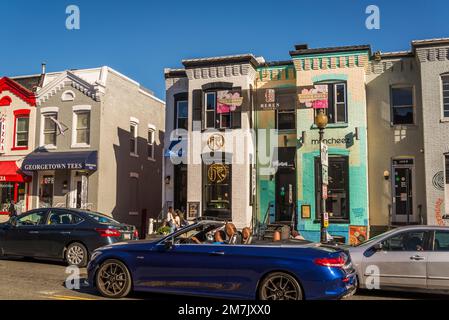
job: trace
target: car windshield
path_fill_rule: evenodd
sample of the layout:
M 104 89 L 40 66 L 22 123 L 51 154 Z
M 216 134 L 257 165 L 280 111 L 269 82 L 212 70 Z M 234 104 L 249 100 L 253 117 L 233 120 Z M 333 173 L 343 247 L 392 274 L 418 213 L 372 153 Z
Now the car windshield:
M 88 212 L 87 215 L 97 221 L 98 223 L 103 224 L 113 224 L 117 225 L 121 224 L 117 221 L 109 217 L 99 213 Z
M 369 245 L 375 242 L 380 238 L 390 234 L 394 232 L 395 230 L 393 229 L 386 232 L 373 237 L 368 240 L 367 240 L 356 245 L 356 247 L 361 246 Z

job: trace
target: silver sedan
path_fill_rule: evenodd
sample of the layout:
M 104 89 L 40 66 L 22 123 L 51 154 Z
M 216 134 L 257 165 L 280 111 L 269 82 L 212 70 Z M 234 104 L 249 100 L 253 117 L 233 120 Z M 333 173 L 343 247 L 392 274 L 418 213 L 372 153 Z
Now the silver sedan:
M 449 294 L 449 227 L 425 226 L 408 226 L 394 229 L 373 238 L 356 247 L 349 248 L 352 260 L 358 274 L 359 288 L 370 289 L 414 291 L 420 291 Z

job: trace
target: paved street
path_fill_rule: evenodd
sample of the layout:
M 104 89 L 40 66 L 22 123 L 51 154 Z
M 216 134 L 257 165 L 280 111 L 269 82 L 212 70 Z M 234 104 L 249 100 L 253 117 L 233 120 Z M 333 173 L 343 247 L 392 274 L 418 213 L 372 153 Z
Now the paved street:
M 0 272 L 2 276 L 0 283 L 0 299 L 39 300 L 105 300 L 94 291 L 84 288 L 80 290 L 70 290 L 65 287 L 65 280 L 67 276 L 65 273 L 66 268 L 64 264 L 57 262 L 28 259 L 9 259 L 7 260 L 0 258 Z M 415 300 L 438 299 L 449 299 L 449 296 L 390 292 L 379 292 L 363 291 L 347 300 Z M 147 294 L 135 294 L 129 299 L 164 299 L 164 296 Z M 85 269 L 82 268 L 80 278 L 86 277 Z

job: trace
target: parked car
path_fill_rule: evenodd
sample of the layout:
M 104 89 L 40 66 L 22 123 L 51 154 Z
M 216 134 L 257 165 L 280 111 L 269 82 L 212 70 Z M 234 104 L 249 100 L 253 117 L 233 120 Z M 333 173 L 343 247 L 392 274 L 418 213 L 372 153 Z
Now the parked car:
M 111 298 L 119 298 L 127 296 L 132 290 L 136 291 L 227 298 L 273 300 L 334 299 L 341 298 L 352 293 L 356 286 L 356 276 L 348 253 L 340 248 L 297 240 L 288 240 L 281 242 L 262 242 L 254 241 L 246 245 L 219 243 L 213 243 L 213 234 L 224 227 L 225 222 L 215 221 L 200 221 L 159 240 L 153 241 L 140 241 L 110 245 L 95 250 L 88 266 L 88 282 L 104 296 Z M 196 244 L 197 239 L 202 243 Z
M 96 248 L 118 242 L 138 239 L 137 229 L 133 226 L 122 224 L 107 216 L 99 213 L 74 209 L 50 208 L 32 210 L 12 219 L 6 223 L 0 224 L 0 255 L 58 259 L 65 260 L 68 264 L 82 267 L 87 265 L 90 255 Z
M 372 288 L 376 283 L 380 284 L 378 289 L 387 290 L 422 291 L 430 291 L 434 293 L 449 293 L 449 227 L 427 226 L 408 226 L 394 229 L 373 238 L 353 248 L 349 249 L 353 263 L 357 271 L 360 288 Z M 378 273 L 377 283 L 373 276 Z

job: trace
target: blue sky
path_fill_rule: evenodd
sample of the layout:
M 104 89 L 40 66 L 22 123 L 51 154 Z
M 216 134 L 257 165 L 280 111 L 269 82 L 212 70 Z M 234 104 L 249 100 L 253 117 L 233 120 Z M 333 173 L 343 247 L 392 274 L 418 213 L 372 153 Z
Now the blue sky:
M 296 43 L 308 43 L 310 47 L 321 47 L 360 44 L 370 44 L 374 50 L 393 51 L 410 49 L 410 40 L 443 37 L 449 37 L 449 2 L 445 0 L 428 0 L 418 7 L 415 1 L 393 0 L 338 0 L 303 1 L 277 0 L 273 1 L 231 0 L 222 1 L 190 0 L 155 1 L 137 0 L 120 1 L 104 0 L 57 0 L 0 0 L 2 11 L 2 36 L 0 74 L 8 76 L 39 73 L 41 61 L 47 62 L 48 71 L 52 71 L 108 65 L 134 79 L 155 92 L 158 97 L 164 98 L 164 87 L 163 68 L 168 67 L 180 67 L 182 59 L 208 56 L 247 53 L 264 56 L 266 60 L 281 60 L 290 58 L 288 53 Z M 381 30 L 369 30 L 365 28 L 365 8 L 371 4 L 377 5 L 381 12 Z M 77 5 L 81 12 L 81 30 L 69 30 L 65 29 L 66 7 L 71 4 Z

